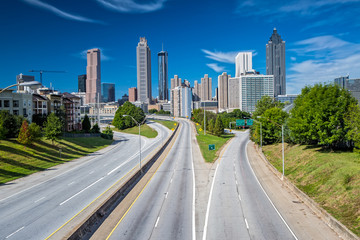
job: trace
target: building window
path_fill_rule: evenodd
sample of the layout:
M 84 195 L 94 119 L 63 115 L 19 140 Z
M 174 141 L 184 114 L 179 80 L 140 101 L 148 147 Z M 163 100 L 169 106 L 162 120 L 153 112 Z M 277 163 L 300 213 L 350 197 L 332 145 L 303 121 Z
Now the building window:
M 10 106 L 10 100 L 4 100 L 4 106 L 5 108 L 9 108 Z
M 19 115 L 19 110 L 13 110 L 13 115 Z
M 19 107 L 19 100 L 13 100 L 13 107 Z
M 26 117 L 27 117 L 27 112 L 26 108 L 23 108 L 23 116 Z
M 0 109 L 2 106 L 2 100 L 0 100 Z

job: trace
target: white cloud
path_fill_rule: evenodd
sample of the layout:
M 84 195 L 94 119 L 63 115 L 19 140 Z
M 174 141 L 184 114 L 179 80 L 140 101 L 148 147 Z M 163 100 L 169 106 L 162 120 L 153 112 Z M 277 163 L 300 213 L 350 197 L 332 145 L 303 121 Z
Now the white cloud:
M 96 20 L 95 20 L 77 15 L 65 12 L 49 4 L 42 2 L 39 0 L 22 0 L 25 2 L 32 5 L 37 7 L 42 8 L 51 12 L 61 17 L 66 19 L 84 22 L 97 23 L 103 23 L 103 22 Z
M 299 62 L 292 63 L 288 70 L 289 74 L 287 76 L 287 93 L 299 93 L 300 89 L 307 85 L 311 85 L 316 83 L 331 82 L 337 77 L 349 74 L 351 78 L 355 78 L 360 77 L 360 43 L 356 43 L 348 42 L 334 36 L 329 36 L 327 35 L 303 40 L 295 43 L 295 46 L 300 46 L 300 48 L 291 49 L 298 54 L 299 58 L 307 59 Z
M 293 61 L 296 61 L 296 57 L 291 57 L 289 58 Z
M 241 51 L 222 52 L 219 52 L 215 50 L 215 52 L 214 52 L 204 49 L 201 50 L 207 55 L 205 57 L 219 62 L 228 63 L 235 63 L 235 59 L 236 55 Z M 253 52 L 253 56 L 257 56 L 257 52 L 253 50 L 248 50 L 248 52 Z
M 210 68 L 214 70 L 214 71 L 220 73 L 218 72 L 222 72 L 226 71 L 225 67 L 221 66 L 220 66 L 216 63 L 211 63 L 209 64 L 205 64 Z
M 107 8 L 117 11 L 122 12 L 135 12 L 142 13 L 155 11 L 159 10 L 163 8 L 164 4 L 167 0 L 155 0 L 148 2 L 150 3 L 142 4 L 138 3 L 133 0 L 95 0 Z
M 95 47 L 93 48 L 99 48 L 100 50 L 100 57 L 101 61 L 105 61 L 112 60 L 113 58 L 106 55 L 104 55 L 104 53 L 102 52 L 104 52 L 103 48 Z M 87 59 L 87 53 L 88 49 L 84 50 L 80 52 L 80 57 L 83 59 Z M 79 56 L 79 54 L 76 55 Z

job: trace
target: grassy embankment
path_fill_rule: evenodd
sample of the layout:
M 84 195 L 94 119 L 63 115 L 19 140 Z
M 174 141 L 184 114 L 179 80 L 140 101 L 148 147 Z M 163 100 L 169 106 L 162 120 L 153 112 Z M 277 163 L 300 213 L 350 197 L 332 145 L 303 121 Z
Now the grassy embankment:
M 169 129 L 172 130 L 170 129 L 175 129 L 177 124 L 177 122 L 173 121 L 156 120 L 151 120 L 158 123 L 159 123 L 163 125 Z
M 219 156 L 221 147 L 229 140 L 235 135 L 231 134 L 224 134 L 219 137 L 212 135 L 207 132 L 204 136 L 204 132 L 200 125 L 196 125 L 196 129 L 198 134 L 196 137 L 202 154 L 205 161 L 211 163 L 215 161 Z M 215 150 L 209 150 L 208 144 L 215 144 Z
M 29 175 L 36 172 L 45 170 L 51 167 L 89 154 L 105 147 L 112 143 L 112 140 L 108 140 L 98 137 L 90 137 L 88 138 L 64 138 L 52 145 L 50 141 L 44 139 L 36 142 L 29 146 L 25 146 L 18 143 L 15 139 L 5 140 L 0 140 L 0 184 Z M 59 148 L 62 149 L 61 157 L 60 159 Z
M 157 131 L 153 129 L 146 124 L 142 124 L 140 128 L 140 135 L 144 136 L 148 138 L 154 138 L 158 135 Z M 116 129 L 118 128 L 113 128 L 113 130 L 120 132 L 132 134 L 139 134 L 139 131 L 138 126 L 134 126 L 136 127 L 129 128 L 122 130 Z
M 285 156 L 285 174 L 295 185 L 318 203 L 333 216 L 345 225 L 356 234 L 360 237 L 360 156 L 358 153 L 335 151 L 324 150 L 319 147 L 305 146 L 294 145 L 294 146 L 286 145 Z M 263 150 L 269 161 L 280 171 L 282 171 L 281 144 L 273 145 L 263 146 Z

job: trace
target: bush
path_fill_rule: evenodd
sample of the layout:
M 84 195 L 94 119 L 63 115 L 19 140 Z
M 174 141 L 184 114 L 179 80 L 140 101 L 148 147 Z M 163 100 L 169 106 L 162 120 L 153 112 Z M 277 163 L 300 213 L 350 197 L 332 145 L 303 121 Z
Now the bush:
M 44 130 L 46 139 L 51 140 L 53 144 L 54 142 L 54 141 L 58 139 L 58 138 L 62 133 L 62 123 L 60 119 L 53 113 L 51 113 L 48 117 L 46 123 L 45 121 L 45 125 Z
M 112 140 L 113 138 L 113 132 L 112 130 L 109 126 L 107 127 L 106 128 L 101 134 L 102 139 L 103 138 Z
M 91 125 L 89 117 L 88 117 L 86 113 L 85 116 L 82 122 L 82 126 L 83 132 L 84 130 L 87 134 L 90 130 L 91 128 Z
M 42 137 L 42 134 L 40 126 L 39 126 L 35 123 L 31 123 L 29 126 L 30 136 L 31 138 L 31 142 L 38 140 Z
M 89 131 L 92 133 L 100 133 L 100 129 L 97 123 L 92 127 L 93 128 Z
M 29 129 L 29 126 L 27 120 L 24 120 L 21 126 L 19 134 L 17 140 L 20 143 L 26 145 L 31 143 L 31 137 Z

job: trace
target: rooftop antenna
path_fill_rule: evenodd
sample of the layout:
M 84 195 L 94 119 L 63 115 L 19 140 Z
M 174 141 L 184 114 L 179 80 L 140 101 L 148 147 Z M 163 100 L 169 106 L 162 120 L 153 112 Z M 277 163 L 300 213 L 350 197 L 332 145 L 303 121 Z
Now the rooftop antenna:
M 162 45 L 162 51 L 164 51 L 163 48 L 163 42 Z

